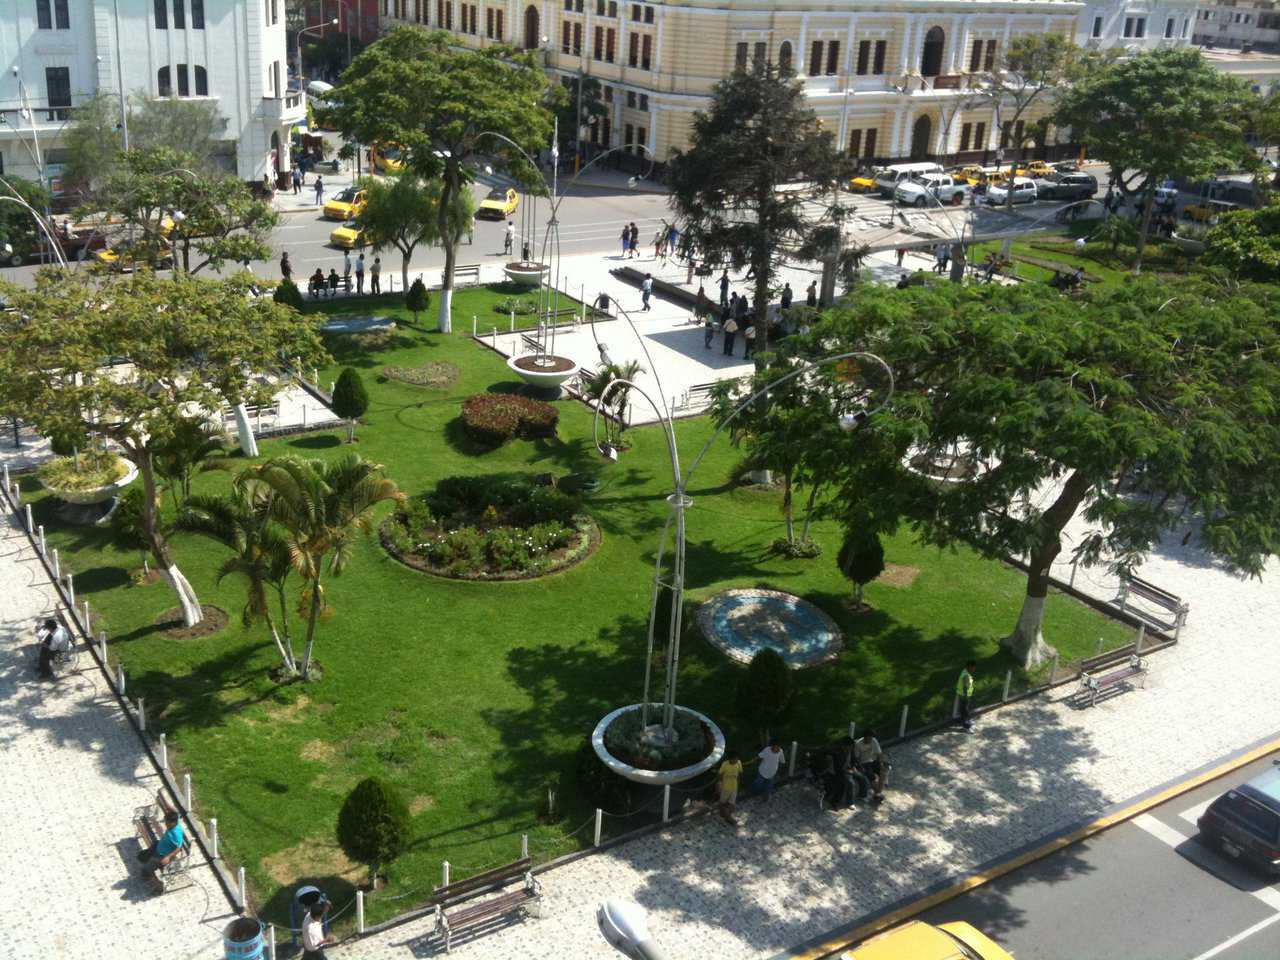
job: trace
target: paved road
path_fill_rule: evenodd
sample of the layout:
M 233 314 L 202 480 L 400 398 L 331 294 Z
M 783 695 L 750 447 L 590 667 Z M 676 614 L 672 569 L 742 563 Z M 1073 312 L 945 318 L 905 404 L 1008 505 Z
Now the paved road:
M 1280 957 L 1280 884 L 1269 884 L 1196 841 L 1196 819 L 1216 796 L 1272 766 L 1275 754 L 1163 804 L 1088 841 L 1073 846 L 922 914 L 921 918 L 935 923 L 964 919 L 991 935 L 1022 960 L 1077 960 L 1081 957 L 1159 957 L 1163 960 L 1247 960 Z

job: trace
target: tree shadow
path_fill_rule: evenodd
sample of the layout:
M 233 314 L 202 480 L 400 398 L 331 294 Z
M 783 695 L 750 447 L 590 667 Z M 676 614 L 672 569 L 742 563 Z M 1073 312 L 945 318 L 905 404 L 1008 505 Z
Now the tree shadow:
M 502 446 L 493 446 L 481 443 L 468 434 L 463 424 L 462 417 L 458 416 L 446 422 L 443 429 L 443 437 L 446 443 L 453 451 L 468 457 L 480 458 L 501 450 Z
M 81 571 L 77 571 L 74 575 L 74 584 L 78 593 L 92 593 L 109 590 L 128 585 L 130 580 L 126 570 L 118 566 L 100 566 Z
M 320 450 L 329 449 L 340 446 L 342 442 L 341 438 L 334 434 L 330 433 L 304 436 L 289 440 L 286 445 L 292 448 L 302 450 Z

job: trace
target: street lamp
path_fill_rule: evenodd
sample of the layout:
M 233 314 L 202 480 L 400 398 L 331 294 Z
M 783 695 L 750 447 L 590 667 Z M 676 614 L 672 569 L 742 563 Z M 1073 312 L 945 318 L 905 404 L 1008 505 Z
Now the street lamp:
M 302 59 L 301 36 L 311 31 L 322 31 L 329 26 L 335 26 L 339 24 L 339 19 L 335 17 L 327 22 L 301 28 L 296 33 L 297 59 L 297 68 L 296 72 L 300 82 L 302 75 Z

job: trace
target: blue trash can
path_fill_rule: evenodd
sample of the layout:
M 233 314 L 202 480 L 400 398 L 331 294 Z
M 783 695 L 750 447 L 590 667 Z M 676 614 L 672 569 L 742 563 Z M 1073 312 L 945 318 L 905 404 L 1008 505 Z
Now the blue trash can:
M 260 960 L 264 955 L 264 945 L 263 924 L 255 918 L 242 917 L 230 922 L 224 930 L 223 936 L 225 960 Z

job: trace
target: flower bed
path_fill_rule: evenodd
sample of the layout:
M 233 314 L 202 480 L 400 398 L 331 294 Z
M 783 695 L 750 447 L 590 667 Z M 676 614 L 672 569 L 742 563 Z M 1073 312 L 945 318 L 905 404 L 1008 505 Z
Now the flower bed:
M 440 481 L 433 493 L 404 502 L 382 528 L 382 539 L 388 550 L 408 565 L 441 576 L 463 579 L 523 579 L 561 570 L 585 558 L 599 539 L 596 528 L 576 497 L 518 474 L 475 477 L 453 477 Z
M 554 437 L 559 413 L 553 405 L 517 394 L 478 394 L 467 398 L 462 405 L 462 423 L 467 434 L 477 441 L 492 446 L 499 446 L 514 438 Z
M 386 378 L 411 385 L 443 390 L 456 382 L 459 372 L 457 365 L 444 361 L 428 361 L 420 365 L 411 367 L 389 366 L 382 368 L 381 373 Z

